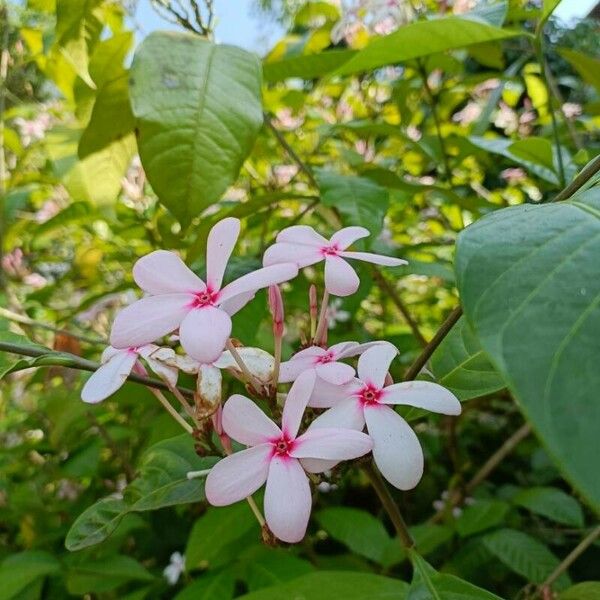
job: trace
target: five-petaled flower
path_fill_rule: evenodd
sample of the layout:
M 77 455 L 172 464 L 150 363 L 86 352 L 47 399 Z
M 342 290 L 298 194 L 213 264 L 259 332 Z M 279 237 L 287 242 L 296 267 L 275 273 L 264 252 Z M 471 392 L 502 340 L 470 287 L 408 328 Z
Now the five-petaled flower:
M 361 431 L 365 425 L 373 441 L 373 459 L 384 477 L 393 485 L 402 490 L 411 489 L 417 485 L 423 473 L 423 453 L 416 435 L 408 424 L 390 405 L 406 405 L 448 415 L 458 415 L 461 411 L 460 401 L 449 391 L 436 383 L 425 381 L 413 381 L 394 384 L 384 387 L 385 379 L 390 365 L 397 352 L 396 348 L 387 342 L 368 349 L 358 360 L 358 378 L 345 386 L 346 397 L 317 418 L 311 425 L 311 429 L 338 427 L 346 427 Z M 331 461 L 315 461 L 312 472 L 319 472 L 332 467 L 335 463 Z
M 325 286 L 328 292 L 337 296 L 348 296 L 357 291 L 360 281 L 355 271 L 345 259 L 355 259 L 386 266 L 397 266 L 408 264 L 406 260 L 365 252 L 347 251 L 348 246 L 358 240 L 371 234 L 366 228 L 356 226 L 343 228 L 337 232 L 328 240 L 319 234 L 310 226 L 297 225 L 281 230 L 276 239 L 276 243 L 267 249 L 263 258 L 263 264 L 267 266 L 291 262 L 297 263 L 299 269 L 325 260 Z
M 231 316 L 241 309 L 255 294 L 257 290 L 289 280 L 297 275 L 297 266 L 290 261 L 266 267 L 247 274 L 223 287 L 222 283 L 224 272 L 239 234 L 240 224 L 238 219 L 226 218 L 217 223 L 208 235 L 206 261 L 207 279 L 206 283 L 192 272 L 175 253 L 161 250 L 155 251 L 139 259 L 134 266 L 133 275 L 136 282 L 148 295 L 122 310 L 115 319 L 111 334 L 111 344 L 118 349 L 147 344 L 179 328 L 180 342 L 187 353 L 201 363 L 211 363 L 219 357 L 225 346 L 232 329 Z
M 101 366 L 93 373 L 84 386 L 81 393 L 82 400 L 88 403 L 97 403 L 105 399 L 117 391 L 124 383 L 132 371 L 140 375 L 146 375 L 146 370 L 138 358 L 142 357 L 154 372 L 173 386 L 177 383 L 178 375 L 178 369 L 165 364 L 156 358 L 156 354 L 162 349 L 153 344 L 147 344 L 142 346 L 119 349 L 109 346 L 104 351 L 101 358 Z
M 266 482 L 264 501 L 265 520 L 273 534 L 283 541 L 291 543 L 300 541 L 305 534 L 311 509 L 311 496 L 309 483 L 305 470 L 312 460 L 340 461 L 357 458 L 369 452 L 373 446 L 369 436 L 351 429 L 342 429 L 333 424 L 329 427 L 316 429 L 309 427 L 303 435 L 298 435 L 300 424 L 315 381 L 315 371 L 308 371 L 296 379 L 288 394 L 283 411 L 281 429 L 272 421 L 249 399 L 240 395 L 233 395 L 225 404 L 222 415 L 222 427 L 226 434 L 249 448 L 224 458 L 212 468 L 207 478 L 205 487 L 207 500 L 215 506 L 229 505 L 248 497 Z

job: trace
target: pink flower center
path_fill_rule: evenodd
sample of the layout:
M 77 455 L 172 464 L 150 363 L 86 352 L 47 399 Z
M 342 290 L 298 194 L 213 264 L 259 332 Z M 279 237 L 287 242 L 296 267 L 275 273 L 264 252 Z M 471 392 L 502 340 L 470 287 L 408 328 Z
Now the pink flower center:
M 340 250 L 336 243 L 332 245 L 324 247 L 321 248 L 321 252 L 323 256 L 336 256 L 339 254 Z
M 206 288 L 206 290 L 194 294 L 194 299 L 191 305 L 195 308 L 198 308 L 206 306 L 214 306 L 218 298 L 218 292 L 213 292 L 210 288 Z
M 273 451 L 274 455 L 283 456 L 281 457 L 289 456 L 289 452 L 293 449 L 294 444 L 294 440 L 290 439 L 284 435 L 281 438 L 273 440 Z
M 316 362 L 318 364 L 325 364 L 327 363 L 334 362 L 335 358 L 333 352 L 329 351 L 324 354 L 320 356 L 317 357 Z
M 365 405 L 369 405 L 378 404 L 380 400 L 382 394 L 382 390 L 372 385 L 367 385 L 359 391 L 358 396 L 360 401 Z

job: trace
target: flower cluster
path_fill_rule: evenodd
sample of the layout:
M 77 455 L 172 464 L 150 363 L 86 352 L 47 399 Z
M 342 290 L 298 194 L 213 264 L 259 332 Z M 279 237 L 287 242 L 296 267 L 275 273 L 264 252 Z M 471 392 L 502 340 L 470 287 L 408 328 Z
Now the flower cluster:
M 419 441 L 407 422 L 392 407 L 398 404 L 450 415 L 460 414 L 460 403 L 447 389 L 429 381 L 414 381 L 394 384 L 388 370 L 398 351 L 390 342 L 344 342 L 327 347 L 329 295 L 347 296 L 358 290 L 360 279 L 347 259 L 395 267 L 407 263 L 400 259 L 348 249 L 354 242 L 370 234 L 363 227 L 346 227 L 327 240 L 309 226 L 292 226 L 280 232 L 275 242 L 264 254 L 263 267 L 223 286 L 225 269 L 239 235 L 240 222 L 229 217 L 216 224 L 208 235 L 206 259 L 206 282 L 193 273 L 175 253 L 158 250 L 139 259 L 133 267 L 133 278 L 146 295 L 121 311 L 113 323 L 110 342 L 102 357 L 102 365 L 90 378 L 81 392 L 84 402 L 99 402 L 116 391 L 132 372 L 146 376 L 146 364 L 182 402 L 198 436 L 216 434 L 226 456 L 209 471 L 205 485 L 207 501 L 218 507 L 246 499 L 265 484 L 264 513 L 269 530 L 279 539 L 292 543 L 303 539 L 311 510 L 310 474 L 325 473 L 342 461 L 356 459 L 370 453 L 383 476 L 394 486 L 405 491 L 415 486 L 423 474 L 423 455 Z M 281 363 L 281 341 L 284 334 L 284 306 L 279 286 L 297 276 L 298 269 L 324 261 L 325 290 L 319 318 L 315 287 L 310 290 L 311 341 L 286 361 Z M 232 340 L 232 317 L 262 289 L 267 288 L 275 341 L 275 357 L 260 348 L 242 348 Z M 245 382 L 247 391 L 258 400 L 268 400 L 272 416 L 281 415 L 280 427 L 251 398 L 235 393 L 221 406 L 222 370 Z M 179 371 L 198 376 L 193 408 L 188 405 L 176 387 Z M 168 334 L 179 340 L 183 353 L 154 343 Z M 287 394 L 278 393 L 278 384 L 292 384 Z M 235 442 L 247 447 L 233 453 Z M 356 370 L 347 360 L 358 357 Z

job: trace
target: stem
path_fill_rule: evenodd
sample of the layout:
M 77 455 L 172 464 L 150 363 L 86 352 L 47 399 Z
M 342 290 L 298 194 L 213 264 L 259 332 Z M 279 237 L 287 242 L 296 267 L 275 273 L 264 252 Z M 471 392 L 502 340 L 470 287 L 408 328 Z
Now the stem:
M 428 76 L 422 61 L 421 59 L 417 59 L 418 70 L 424 85 L 425 92 L 429 102 L 438 140 L 440 145 L 444 168 L 445 179 L 450 183 L 451 175 L 451 171 L 449 163 L 448 154 L 444 139 L 441 130 L 441 122 L 437 110 L 437 103 L 428 81 Z
M 168 388 L 175 397 L 180 403 L 188 416 L 196 423 L 196 418 L 193 407 L 189 404 L 183 395 L 178 388 L 165 379 L 165 383 L 167 384 Z
M 420 330 L 416 321 L 412 317 L 406 306 L 395 289 L 384 276 L 378 268 L 374 267 L 373 270 L 374 278 L 380 287 L 387 293 L 389 297 L 398 309 L 409 326 L 413 334 L 421 346 L 425 347 L 427 346 L 427 342 Z
M 462 308 L 459 306 L 453 310 L 442 324 L 430 342 L 425 347 L 421 353 L 409 368 L 405 374 L 404 381 L 410 381 L 416 378 L 433 353 L 462 315 Z
M 585 552 L 586 549 L 600 537 L 600 524 L 593 529 L 588 534 L 565 558 L 548 577 L 541 586 L 542 588 L 551 586 L 560 576 L 564 572 Z
M 315 345 L 319 345 L 325 342 L 325 335 L 327 324 L 327 315 L 329 300 L 329 292 L 325 288 L 322 300 L 320 313 L 315 335 L 314 334 L 313 342 Z
M 261 528 L 264 528 L 266 524 L 266 521 L 257 505 L 252 496 L 246 497 L 246 499 L 259 524 Z
M 6 173 L 6 162 L 4 142 L 4 117 L 6 97 L 5 94 L 9 60 L 9 33 L 8 10 L 6 5 L 3 1 L 0 10 L 0 20 L 3 24 L 4 28 L 2 39 L 0 46 L 0 215 L 2 215 L 2 219 L 0 219 L 0 261 L 3 255 L 4 223 L 4 199 L 6 191 L 5 185 Z M 4 285 L 4 274 L 2 269 L 0 269 L 0 290 Z
M 33 320 L 27 316 L 18 314 L 4 308 L 0 307 L 0 316 L 1 316 L 11 321 L 33 327 L 44 329 L 55 333 L 64 335 L 92 344 L 107 344 L 107 340 L 100 338 L 93 338 L 77 334 L 65 329 L 57 328 L 53 326 Z
M 39 347 L 24 346 L 0 341 L 0 351 L 37 358 L 44 357 L 48 359 L 44 361 L 43 366 L 58 366 L 91 372 L 95 372 L 101 365 L 97 363 L 66 352 L 58 352 Z M 132 373 L 127 378 L 129 381 L 143 385 L 150 388 L 166 390 L 169 391 L 169 386 L 163 381 L 142 376 Z M 194 391 L 186 388 L 178 387 L 178 390 L 185 396 L 193 398 Z
M 308 166 L 304 162 L 298 155 L 292 147 L 290 146 L 281 133 L 275 126 L 272 121 L 270 115 L 265 112 L 263 115 L 265 123 L 273 133 L 279 143 L 287 153 L 298 166 L 300 170 L 304 172 L 310 182 L 314 187 L 318 188 L 317 182 Z
M 561 201 L 570 197 L 590 180 L 594 175 L 600 171 L 600 155 L 598 155 L 580 172 L 570 184 L 553 199 L 553 201 Z
M 210 473 L 211 469 L 205 469 L 203 470 L 195 471 L 191 471 L 186 474 L 187 479 L 190 480 L 207 476 Z
M 152 388 L 149 388 L 163 406 L 169 413 L 189 434 L 193 434 L 194 430 L 179 414 L 160 391 Z
M 245 363 L 230 339 L 228 339 L 226 346 L 227 348 L 238 365 L 240 369 L 246 378 L 247 381 L 252 387 L 256 393 L 256 394 L 261 395 L 261 387 L 259 383 L 249 370 Z
M 272 379 L 272 384 L 274 396 L 276 398 L 280 369 L 282 350 L 282 342 L 283 340 L 281 335 L 276 335 L 274 339 L 274 363 Z
M 408 549 L 415 547 L 415 543 L 401 514 L 399 509 L 383 479 L 380 473 L 372 461 L 363 466 L 371 484 L 380 500 L 394 527 L 403 546 Z

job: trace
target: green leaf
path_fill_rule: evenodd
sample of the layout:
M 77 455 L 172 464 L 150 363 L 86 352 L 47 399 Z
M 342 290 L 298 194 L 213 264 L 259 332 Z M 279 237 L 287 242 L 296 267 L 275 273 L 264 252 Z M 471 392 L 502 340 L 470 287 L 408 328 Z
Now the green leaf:
M 583 582 L 575 585 L 560 593 L 559 600 L 600 600 L 600 582 Z
M 461 317 L 434 353 L 431 360 L 431 370 L 437 382 L 452 391 L 462 401 L 494 392 L 504 388 L 505 384 L 500 374 L 496 371 L 483 351 L 477 339 L 465 318 Z
M 456 527 L 458 532 L 461 537 L 466 537 L 494 527 L 503 522 L 510 508 L 507 503 L 499 500 L 476 500 L 474 504 L 465 508 L 456 522 Z
M 230 570 L 224 570 L 214 573 L 207 573 L 203 575 L 175 596 L 174 600 L 229 600 L 234 597 L 235 587 L 235 578 L 233 574 Z
M 91 87 L 95 86 L 88 69 L 90 49 L 99 36 L 103 26 L 101 20 L 102 15 L 101 8 L 102 0 L 56 0 L 56 30 L 57 42 L 62 54 L 73 67 L 76 73 Z
M 413 578 L 406 600 L 502 600 L 500 597 L 454 576 L 437 572 L 419 555 L 414 550 L 410 554 L 414 569 Z
M 243 560 L 247 563 L 246 573 L 244 579 L 250 591 L 270 587 L 296 578 L 314 571 L 314 567 L 307 561 L 295 556 L 288 550 L 280 548 L 267 548 L 263 546 L 256 546 L 243 556 Z
M 424 21 L 417 21 L 404 26 L 392 34 L 375 38 L 352 58 L 337 69 L 336 74 L 344 75 L 367 71 L 388 65 L 404 62 L 409 60 L 485 42 L 501 40 L 524 34 L 521 32 L 502 29 L 481 21 L 451 16 Z
M 219 460 L 215 457 L 200 458 L 195 452 L 193 439 L 186 433 L 155 444 L 145 454 L 140 464 L 138 477 L 126 488 L 123 500 L 111 498 L 104 498 L 87 509 L 76 519 L 68 533 L 65 542 L 66 549 L 73 551 L 79 550 L 102 542 L 114 532 L 122 518 L 128 513 L 155 510 L 169 506 L 198 502 L 204 499 L 204 478 L 187 479 L 187 473 L 191 471 L 206 470 Z
M 330 507 L 316 513 L 316 518 L 321 527 L 327 531 L 333 538 L 344 544 L 355 553 L 381 564 L 384 558 L 385 553 L 392 540 L 381 522 L 366 511 L 345 507 Z M 398 544 L 394 539 L 393 543 Z
M 101 593 L 110 591 L 129 581 L 150 581 L 154 579 L 153 575 L 149 572 L 137 561 L 129 556 L 121 555 L 114 555 L 108 557 L 91 559 L 71 564 L 67 573 L 67 588 L 70 594 L 77 595 L 83 595 L 89 593 Z
M 196 521 L 189 537 L 185 553 L 187 569 L 192 569 L 200 567 L 204 569 L 216 567 L 228 561 L 232 555 L 232 549 L 234 555 L 239 553 L 240 540 L 251 532 L 255 534 L 256 540 L 261 539 L 258 524 L 250 508 L 245 501 L 226 507 L 210 507 L 203 516 Z
M 372 238 L 376 237 L 381 231 L 383 227 L 383 221 L 389 205 L 389 193 L 387 189 L 368 179 L 362 177 L 342 175 L 318 168 L 315 172 L 315 176 L 321 191 L 321 199 L 324 205 L 337 208 L 344 218 L 344 224 L 350 226 L 359 223 L 370 231 Z
M 43 577 L 54 574 L 60 571 L 60 565 L 57 559 L 47 552 L 39 551 L 26 551 L 11 555 L 4 559 L 0 565 L 0 600 L 17 600 L 28 586 Z
M 139 132 L 138 143 L 141 159 L 150 183 L 162 202 L 182 224 L 186 225 L 204 209 L 219 200 L 222 194 L 236 179 L 243 162 L 250 152 L 262 123 L 262 112 L 260 95 L 261 67 L 257 57 L 237 47 L 213 44 L 196 35 L 156 32 L 149 35 L 137 49 L 132 67 L 130 94 Z
M 558 50 L 560 55 L 567 60 L 583 79 L 585 81 L 596 88 L 599 94 L 600 92 L 600 60 L 597 58 L 589 56 L 571 49 L 563 48 Z
M 559 185 L 559 178 L 553 166 L 553 160 L 548 165 L 548 150 L 552 158 L 552 146 L 549 140 L 538 138 L 530 138 L 517 142 L 502 138 L 487 138 L 472 136 L 467 139 L 477 147 L 491 153 L 500 155 L 524 167 L 537 176 L 554 185 Z
M 510 569 L 530 582 L 540 584 L 547 578 L 558 565 L 560 561 L 546 546 L 534 538 L 520 531 L 506 528 L 483 536 L 483 545 Z M 569 577 L 564 573 L 557 581 L 557 586 L 564 587 L 569 584 Z
M 355 50 L 334 50 L 313 54 L 289 57 L 278 60 L 263 62 L 263 74 L 265 82 L 271 83 L 291 78 L 314 79 L 322 76 L 336 69 L 348 61 L 356 54 Z
M 559 523 L 574 527 L 583 527 L 584 523 L 583 511 L 577 500 L 570 496 L 560 489 L 549 487 L 537 487 L 526 489 L 521 491 L 512 499 L 514 503 L 527 509 L 536 514 L 544 516 Z
M 404 600 L 408 584 L 398 580 L 367 573 L 362 573 L 327 571 L 321 571 L 301 576 L 288 582 L 241 596 L 239 600 L 280 600 L 284 598 L 296 598 L 306 600 L 329 600 L 336 598 L 347 600 Z
M 597 367 L 597 341 L 600 337 L 600 280 L 597 276 L 597 258 L 600 253 L 600 187 L 588 190 L 565 202 L 535 206 L 521 206 L 500 210 L 473 224 L 458 236 L 456 266 L 458 285 L 465 314 L 485 351 L 504 378 L 526 416 L 564 474 L 597 510 L 600 506 L 600 484 L 594 449 L 598 447 L 597 424 L 600 420 L 600 405 L 597 401 L 597 391 L 600 387 L 600 371 Z

